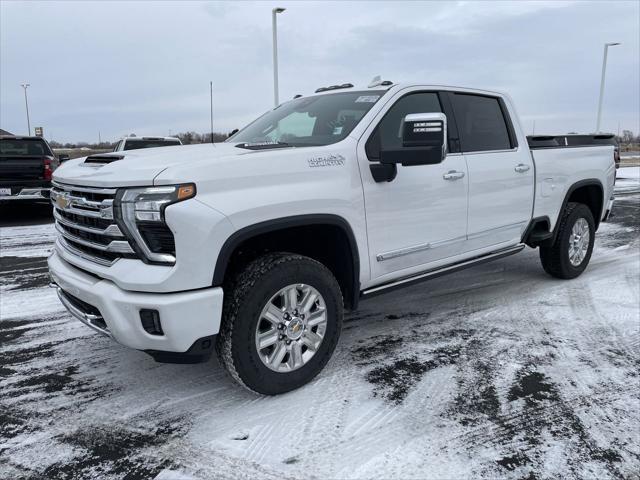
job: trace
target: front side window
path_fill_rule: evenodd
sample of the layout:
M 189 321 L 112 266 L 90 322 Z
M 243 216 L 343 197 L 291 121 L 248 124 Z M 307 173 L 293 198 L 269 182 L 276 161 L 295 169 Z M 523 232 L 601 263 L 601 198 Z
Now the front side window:
M 453 108 L 460 137 L 462 152 L 470 152 L 500 150 L 507 150 L 512 148 L 507 125 L 498 99 L 493 97 L 454 93 L 452 97 Z
M 402 147 L 402 128 L 405 116 L 409 114 L 422 113 L 442 113 L 442 108 L 437 93 L 431 92 L 426 92 L 422 93 L 416 93 L 407 95 L 399 99 L 386 113 L 367 142 L 366 147 L 367 158 L 371 161 L 377 161 L 380 157 L 380 149 L 398 149 Z
M 382 96 L 387 91 L 362 91 L 344 92 L 298 98 L 285 103 L 268 112 L 231 137 L 226 141 L 239 144 L 262 144 L 266 148 L 272 145 L 309 146 L 320 146 L 335 143 L 347 137 L 363 117 Z

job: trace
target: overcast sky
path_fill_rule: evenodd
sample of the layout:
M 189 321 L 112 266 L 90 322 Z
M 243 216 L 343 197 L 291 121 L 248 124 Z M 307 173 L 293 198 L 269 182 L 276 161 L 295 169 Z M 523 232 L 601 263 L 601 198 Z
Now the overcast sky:
M 420 82 L 505 90 L 512 95 L 528 134 L 536 124 L 536 133 L 590 132 L 595 126 L 604 42 L 622 42 L 622 46 L 610 47 L 603 115 L 603 130 L 640 129 L 640 1 L 615 2 L 391 2 L 171 2 L 167 1 L 125 2 L 19 2 L 0 0 L 0 127 L 13 133 L 27 133 L 22 83 L 27 80 L 32 127 L 44 126 L 46 138 L 66 142 L 85 141 L 112 140 L 128 134 L 165 135 L 188 130 L 209 131 L 209 80 L 214 81 L 214 130 L 226 132 L 241 126 L 273 106 L 271 8 L 278 5 L 288 9 L 278 16 L 281 101 L 326 85 L 347 82 L 364 85 L 376 74 L 395 82 Z

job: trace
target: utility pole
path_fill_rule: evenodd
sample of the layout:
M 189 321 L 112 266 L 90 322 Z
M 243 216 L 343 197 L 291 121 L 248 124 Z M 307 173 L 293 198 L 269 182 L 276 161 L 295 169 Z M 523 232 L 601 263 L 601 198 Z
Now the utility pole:
M 102 143 L 101 138 L 101 133 L 100 131 L 98 132 L 99 138 L 99 144 L 100 144 Z
M 31 134 L 30 124 L 29 111 L 27 95 L 27 88 L 31 85 L 27 83 L 24 83 L 20 85 L 23 87 L 24 91 L 25 103 L 27 120 L 28 128 L 28 136 L 32 135 Z
M 274 105 L 276 108 L 279 104 L 279 98 L 278 75 L 278 65 L 277 42 L 277 14 L 284 12 L 287 9 L 278 7 L 273 9 L 272 10 L 272 25 L 273 47 L 273 64 L 274 86 Z
M 212 85 L 212 81 L 210 81 L 210 125 L 211 139 L 211 143 L 214 143 L 213 132 L 213 104 Z
M 614 42 L 612 43 L 605 43 L 604 48 L 603 61 L 601 79 L 600 92 L 599 99 L 597 116 L 596 133 L 600 133 L 601 117 L 603 99 L 605 80 L 607 61 L 608 50 L 609 46 L 614 46 L 621 44 L 618 42 Z

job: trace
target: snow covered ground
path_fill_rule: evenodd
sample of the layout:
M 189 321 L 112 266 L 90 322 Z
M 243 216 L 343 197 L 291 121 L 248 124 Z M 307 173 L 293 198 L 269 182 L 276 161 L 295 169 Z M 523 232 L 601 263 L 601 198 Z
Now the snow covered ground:
M 601 226 L 592 260 L 585 274 L 572 281 L 557 281 L 544 274 L 534 250 L 365 301 L 357 312 L 348 315 L 336 354 L 325 370 L 309 386 L 279 397 L 258 397 L 238 387 L 229 380 L 215 361 L 198 365 L 163 365 L 99 336 L 67 315 L 47 285 L 45 259 L 52 242 L 52 224 L 0 227 L 0 478 L 129 479 L 293 478 L 478 479 L 638 478 L 640 459 L 640 196 L 626 193 L 618 202 L 611 222 Z
M 618 194 L 639 193 L 640 191 L 640 167 L 623 167 L 618 169 L 616 179 L 616 191 Z

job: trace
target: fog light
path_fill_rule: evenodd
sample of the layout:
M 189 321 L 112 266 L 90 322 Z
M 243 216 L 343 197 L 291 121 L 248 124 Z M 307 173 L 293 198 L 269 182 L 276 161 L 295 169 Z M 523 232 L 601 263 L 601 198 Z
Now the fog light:
M 140 314 L 141 324 L 146 332 L 152 335 L 164 335 L 161 325 L 160 320 L 159 313 L 157 310 L 145 309 L 141 309 Z

